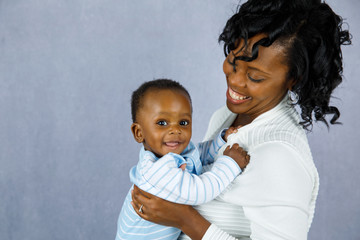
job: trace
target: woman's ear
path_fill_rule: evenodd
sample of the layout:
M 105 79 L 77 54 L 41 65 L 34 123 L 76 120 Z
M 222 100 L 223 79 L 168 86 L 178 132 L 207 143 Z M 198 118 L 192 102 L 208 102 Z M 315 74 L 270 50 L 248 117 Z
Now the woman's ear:
M 131 130 L 133 134 L 134 138 L 138 143 L 142 143 L 144 140 L 142 132 L 141 125 L 138 123 L 133 123 L 131 126 Z

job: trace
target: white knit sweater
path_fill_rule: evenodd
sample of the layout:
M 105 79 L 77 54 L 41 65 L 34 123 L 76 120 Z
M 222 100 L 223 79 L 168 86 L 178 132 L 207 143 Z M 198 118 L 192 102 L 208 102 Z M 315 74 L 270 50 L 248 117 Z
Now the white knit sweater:
M 307 234 L 314 215 L 315 203 L 317 197 L 319 185 L 319 178 L 312 157 L 305 132 L 299 124 L 300 119 L 295 109 L 287 103 L 287 97 L 274 108 L 256 118 L 252 123 L 243 127 L 235 134 L 229 136 L 228 141 L 229 146 L 236 143 L 246 149 L 251 157 L 250 162 L 243 174 L 237 177 L 229 187 L 216 199 L 206 204 L 197 207 L 197 209 L 205 218 L 209 220 L 212 224 L 204 235 L 203 240 L 251 239 L 255 240 L 290 239 L 302 240 L 307 239 Z M 231 112 L 224 106 L 214 113 L 210 121 L 205 140 L 213 138 L 222 129 L 231 125 L 237 116 Z M 190 239 L 186 236 L 182 236 L 178 239 Z

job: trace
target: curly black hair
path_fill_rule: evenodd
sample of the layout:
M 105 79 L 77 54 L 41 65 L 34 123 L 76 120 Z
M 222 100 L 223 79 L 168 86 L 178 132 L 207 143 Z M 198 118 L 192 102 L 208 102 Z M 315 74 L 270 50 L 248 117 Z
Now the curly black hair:
M 237 47 L 239 39 L 243 39 L 245 47 L 249 38 L 264 32 L 268 36 L 260 40 L 252 46 L 252 56 L 238 56 L 234 60 L 252 61 L 257 58 L 259 45 L 267 47 L 275 42 L 285 47 L 285 57 L 289 70 L 286 80 L 294 80 L 295 84 L 292 91 L 298 94 L 299 98 L 298 103 L 301 109 L 302 125 L 305 129 L 310 130 L 312 126 L 313 118 L 317 121 L 321 121 L 329 126 L 325 117 L 328 113 L 333 115 L 330 121 L 331 125 L 337 123 L 340 113 L 337 107 L 329 106 L 330 98 L 333 91 L 342 81 L 342 58 L 341 45 L 351 45 L 351 36 L 348 30 L 343 30 L 343 19 L 338 15 L 325 3 L 320 0 L 250 0 L 238 7 L 237 11 L 227 22 L 219 38 L 219 42 L 224 42 L 224 52 L 226 56 Z
M 184 93 L 188 96 L 191 105 L 191 99 L 190 95 L 186 89 L 179 83 L 173 80 L 167 79 L 156 79 L 154 80 L 145 82 L 141 85 L 132 93 L 131 102 L 131 108 L 132 120 L 134 124 L 136 121 L 137 114 L 138 110 L 142 107 L 142 101 L 146 93 L 151 90 L 164 90 L 164 89 L 183 92 Z

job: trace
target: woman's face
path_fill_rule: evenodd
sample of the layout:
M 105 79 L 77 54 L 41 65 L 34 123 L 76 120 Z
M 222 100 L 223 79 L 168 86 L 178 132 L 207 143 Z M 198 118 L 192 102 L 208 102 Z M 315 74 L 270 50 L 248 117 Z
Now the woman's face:
M 292 85 L 292 81 L 287 81 L 286 79 L 288 68 L 284 63 L 284 48 L 275 43 L 268 47 L 259 46 L 258 56 L 255 60 L 248 62 L 237 60 L 235 67 L 231 64 L 235 56 L 250 56 L 251 51 L 253 44 L 267 36 L 262 34 L 249 39 L 247 48 L 243 50 L 243 42 L 240 42 L 239 47 L 231 52 L 224 61 L 223 68 L 226 78 L 228 87 L 226 95 L 228 108 L 234 113 L 248 117 L 252 120 L 261 114 L 275 107 L 283 98 Z

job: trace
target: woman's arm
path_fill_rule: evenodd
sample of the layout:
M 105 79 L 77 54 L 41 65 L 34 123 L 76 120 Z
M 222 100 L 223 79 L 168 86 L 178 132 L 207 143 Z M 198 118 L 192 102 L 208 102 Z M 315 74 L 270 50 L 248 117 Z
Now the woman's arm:
M 201 240 L 203 236 L 211 224 L 197 212 L 192 206 L 179 204 L 170 202 L 150 194 L 141 190 L 135 185 L 132 194 L 132 205 L 137 214 L 144 219 L 162 225 L 175 227 L 181 229 L 181 231 L 188 235 L 191 239 L 196 240 Z M 143 206 L 141 212 L 139 210 L 142 204 Z
M 135 211 L 139 216 L 148 221 L 167 226 L 170 226 L 178 228 L 193 240 L 235 240 L 237 239 L 217 227 L 216 225 L 212 224 L 200 215 L 192 206 L 173 203 L 157 197 L 141 190 L 135 185 L 132 194 L 132 205 Z M 143 205 L 141 213 L 139 210 L 142 204 Z
M 252 153 L 252 163 L 247 174 L 242 175 L 234 184 L 231 191 L 226 192 L 222 197 L 223 201 L 236 205 L 243 206 L 246 217 L 251 221 L 251 239 L 306 239 L 309 218 L 308 214 L 312 214 L 310 209 L 308 213 L 308 209 L 314 184 L 312 180 L 311 173 L 307 171 L 305 166 L 298 153 L 289 146 L 281 143 L 271 143 L 267 144 L 263 144 Z M 162 224 L 180 228 L 183 232 L 194 239 L 211 240 L 231 240 L 236 239 L 210 223 L 196 212 L 196 210 L 189 206 L 183 206 L 179 204 L 172 204 L 147 194 L 148 197 L 143 200 L 137 201 L 134 207 L 137 212 L 142 203 L 144 206 L 144 215 L 139 215 L 147 220 Z M 142 194 L 137 190 L 133 196 L 133 201 L 135 195 Z M 259 175 L 263 181 L 257 181 Z M 146 207 L 149 203 L 148 213 Z

